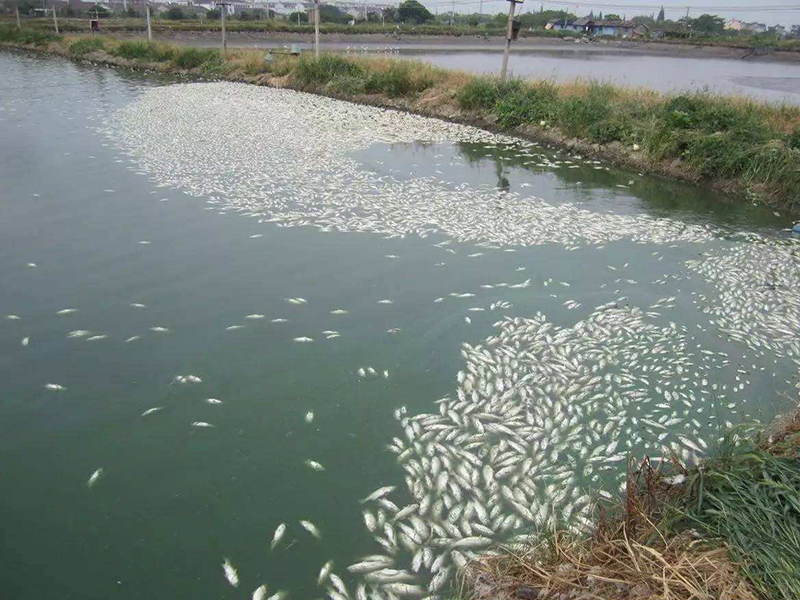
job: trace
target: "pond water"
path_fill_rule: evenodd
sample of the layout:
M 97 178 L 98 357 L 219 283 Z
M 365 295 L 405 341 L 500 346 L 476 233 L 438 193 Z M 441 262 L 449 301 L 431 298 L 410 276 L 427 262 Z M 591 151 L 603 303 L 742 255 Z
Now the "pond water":
M 788 217 L 688 186 L 610 168 L 602 163 L 465 127 L 291 92 L 220 83 L 188 84 L 5 52 L 0 55 L 0 279 L 0 511 L 3 516 L 0 579 L 9 598 L 249 598 L 261 585 L 292 598 L 375 598 L 445 596 L 454 571 L 478 552 L 537 530 L 555 518 L 583 526 L 597 491 L 612 497 L 620 489 L 627 455 L 678 453 L 689 460 L 713 447 L 726 426 L 769 419 L 789 404 L 779 394 L 797 386 L 800 247 L 786 232 Z
M 714 93 L 745 96 L 777 103 L 800 104 L 800 63 L 760 56 L 720 58 L 700 55 L 702 48 L 696 56 L 679 56 L 649 52 L 628 42 L 629 46 L 619 46 L 615 44 L 577 44 L 570 42 L 539 44 L 530 40 L 522 40 L 513 46 L 509 62 L 511 76 L 568 82 L 578 79 L 593 79 L 630 87 L 645 87 L 667 92 L 690 90 L 707 90 Z M 325 50 L 355 54 L 382 54 L 427 62 L 444 68 L 493 75 L 499 74 L 503 48 L 503 40 L 430 42 L 397 40 L 387 37 L 385 42 L 352 42 L 323 40 L 322 46 Z M 279 48 L 293 46 L 305 51 L 313 50 L 313 36 L 303 35 L 277 41 L 254 34 L 232 33 L 229 42 L 230 47 Z M 219 35 L 195 34 L 189 37 L 167 40 L 186 44 L 215 47 L 220 45 Z

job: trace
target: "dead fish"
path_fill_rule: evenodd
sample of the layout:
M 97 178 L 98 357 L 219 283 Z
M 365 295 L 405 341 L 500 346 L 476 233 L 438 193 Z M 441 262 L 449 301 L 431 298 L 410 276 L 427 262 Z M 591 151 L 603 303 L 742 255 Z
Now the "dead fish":
M 287 528 L 285 523 L 281 523 L 276 529 L 274 533 L 273 538 L 270 545 L 271 549 L 274 549 L 280 542 L 283 538 L 285 534 Z
M 147 416 L 163 409 L 163 407 L 154 407 L 144 411 L 141 415 L 143 417 Z
M 255 589 L 252 595 L 252 600 L 265 600 L 267 593 L 267 585 L 262 585 Z
M 309 532 L 313 536 L 321 540 L 321 535 L 319 530 L 314 524 L 309 521 L 305 520 L 300 521 L 301 526 Z
M 228 558 L 224 558 L 224 563 L 223 561 L 222 566 L 225 578 L 232 587 L 238 587 L 239 583 L 239 577 L 237 571 L 233 566 Z
M 93 472 L 87 482 L 88 487 L 92 487 L 99 479 L 103 473 L 103 468 L 99 468 Z

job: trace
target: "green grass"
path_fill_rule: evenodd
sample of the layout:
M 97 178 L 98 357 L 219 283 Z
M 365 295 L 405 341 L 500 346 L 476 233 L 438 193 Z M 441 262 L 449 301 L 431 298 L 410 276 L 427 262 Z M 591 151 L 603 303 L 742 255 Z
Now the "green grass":
M 81 58 L 90 53 L 105 50 L 105 39 L 100 37 L 85 37 L 73 41 L 69 46 L 69 55 L 75 58 Z
M 132 60 L 138 60 L 150 62 L 165 62 L 173 59 L 175 55 L 175 49 L 169 45 L 150 42 L 142 40 L 121 41 L 117 46 L 111 49 L 110 53 L 116 56 Z
M 735 446 L 730 443 L 718 458 L 708 462 L 694 474 L 690 485 L 697 497 L 688 508 L 687 517 L 689 523 L 708 535 L 718 539 L 726 544 L 732 556 L 759 593 L 769 600 L 797 600 L 800 596 L 800 458 L 776 456 L 749 444 Z
M 223 60 L 220 52 L 218 49 L 186 47 L 175 48 L 172 60 L 177 68 L 189 70 L 204 66 L 205 71 L 222 65 Z
M 317 59 L 306 56 L 301 57 L 295 69 L 295 76 L 300 85 L 306 88 L 317 86 L 323 86 L 338 78 L 364 78 L 364 73 L 360 66 L 345 58 L 331 54 L 323 54 Z
M 0 25 L 0 42 L 5 42 L 22 44 L 39 46 L 43 46 L 53 42 L 62 40 L 62 37 L 51 32 L 46 31 L 42 31 L 26 28 L 22 29 L 18 29 L 13 25 Z

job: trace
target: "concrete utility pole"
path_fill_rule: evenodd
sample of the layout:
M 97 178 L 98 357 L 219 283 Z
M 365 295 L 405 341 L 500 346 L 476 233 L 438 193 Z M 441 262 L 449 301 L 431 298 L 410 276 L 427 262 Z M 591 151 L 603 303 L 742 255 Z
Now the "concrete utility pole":
M 221 30 L 222 40 L 223 54 L 227 53 L 226 27 L 226 22 L 227 4 L 224 2 L 219 2 L 218 5 L 222 7 L 221 12 Z
M 19 12 L 19 8 L 18 3 L 15 7 L 16 24 L 18 29 L 21 29 L 21 25 Z
M 148 41 L 152 42 L 152 33 L 150 17 L 149 5 L 147 1 L 148 0 L 144 0 L 144 4 L 146 20 L 147 33 Z
M 57 8 L 53 7 L 52 10 L 55 32 L 58 36 L 59 33 L 58 22 L 57 23 L 56 9 Z
M 509 9 L 507 29 L 506 42 L 502 63 L 501 76 L 501 81 L 505 82 L 507 78 L 507 71 L 510 48 L 512 40 L 514 16 L 516 2 L 522 0 L 509 0 Z
M 319 33 L 320 15 L 319 0 L 314 0 L 315 4 L 314 14 L 315 28 L 315 40 L 314 44 L 315 52 L 315 58 L 318 59 L 319 57 Z

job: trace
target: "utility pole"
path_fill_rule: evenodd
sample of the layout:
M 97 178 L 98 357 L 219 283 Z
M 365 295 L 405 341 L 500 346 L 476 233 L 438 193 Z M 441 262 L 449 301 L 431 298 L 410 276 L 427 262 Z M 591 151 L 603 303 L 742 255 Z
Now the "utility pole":
M 58 36 L 59 33 L 58 22 L 57 23 L 56 9 L 57 8 L 53 7 L 52 10 L 55 32 Z
M 216 5 L 222 7 L 220 12 L 221 14 L 221 30 L 222 40 L 223 54 L 227 53 L 226 27 L 226 19 L 227 7 L 228 3 L 223 1 L 219 1 Z
M 502 63 L 501 76 L 501 81 L 505 82 L 507 78 L 507 69 L 509 56 L 513 33 L 515 5 L 519 1 L 521 4 L 522 0 L 508 0 L 509 2 L 509 9 L 506 42 Z
M 319 0 L 314 0 L 315 6 L 314 12 L 315 30 L 315 40 L 314 44 L 315 52 L 315 58 L 318 59 L 319 57 L 319 31 L 320 15 Z
M 16 24 L 18 29 L 21 29 L 21 25 L 19 11 L 19 7 L 16 3 L 15 8 Z
M 152 31 L 150 17 L 149 5 L 147 0 L 144 0 L 144 4 L 146 20 L 147 33 L 148 41 L 152 43 Z

